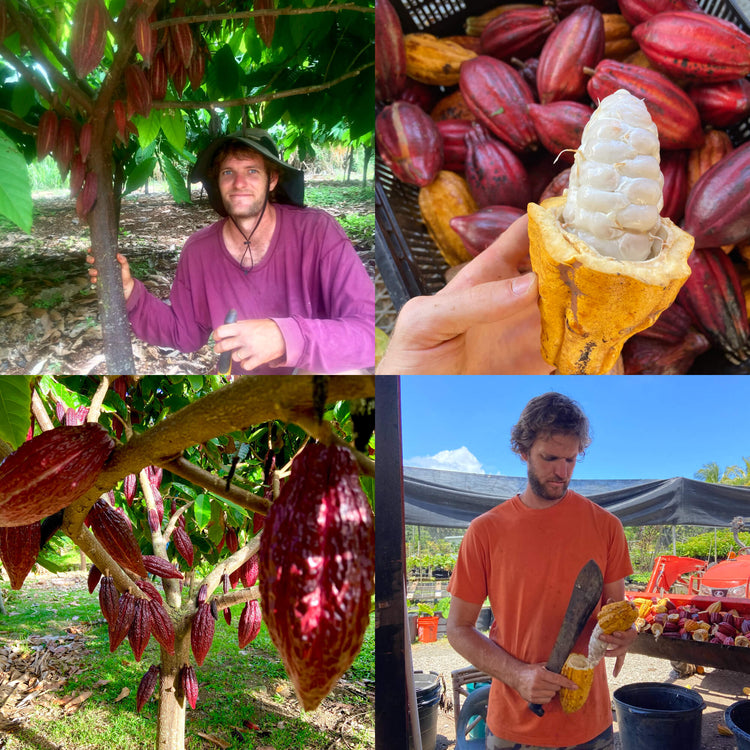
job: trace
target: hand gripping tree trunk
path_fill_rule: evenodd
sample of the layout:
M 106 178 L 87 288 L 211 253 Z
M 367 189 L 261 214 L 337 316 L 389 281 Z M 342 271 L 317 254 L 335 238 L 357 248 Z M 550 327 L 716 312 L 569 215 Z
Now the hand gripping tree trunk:
M 99 315 L 102 333 L 107 372 L 122 374 L 135 374 L 135 369 L 130 332 L 123 289 L 120 265 L 117 261 L 117 221 L 114 196 L 111 139 L 96 139 L 90 158 L 99 189 L 96 201 L 87 218 L 90 229 L 90 238 L 98 276 L 97 289 Z M 102 147 L 103 142 L 107 144 L 108 148 Z

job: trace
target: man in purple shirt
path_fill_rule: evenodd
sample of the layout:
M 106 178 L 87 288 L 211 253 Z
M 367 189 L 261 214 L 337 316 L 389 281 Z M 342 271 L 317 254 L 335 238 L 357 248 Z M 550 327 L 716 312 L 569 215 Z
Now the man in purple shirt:
M 272 137 L 264 130 L 247 129 L 216 139 L 199 155 L 189 180 L 203 183 L 212 206 L 223 219 L 193 234 L 185 244 L 179 261 L 168 304 L 152 295 L 139 280 L 132 278 L 126 258 L 118 254 L 129 319 L 135 335 L 151 344 L 193 352 L 203 347 L 213 333 L 216 353 L 231 352 L 233 374 L 343 373 L 374 369 L 374 285 L 341 226 L 323 210 L 303 207 L 304 186 L 303 173 L 282 161 Z M 236 310 L 238 322 L 224 323 L 229 310 Z M 96 281 L 96 269 L 90 268 L 91 281 Z

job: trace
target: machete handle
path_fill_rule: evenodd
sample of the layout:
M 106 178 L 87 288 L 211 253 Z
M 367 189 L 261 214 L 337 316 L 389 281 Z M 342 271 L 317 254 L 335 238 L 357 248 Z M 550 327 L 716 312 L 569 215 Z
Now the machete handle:
M 228 376 L 230 374 L 232 365 L 232 350 L 221 352 L 218 365 L 218 375 Z M 230 309 L 225 317 L 224 324 L 234 323 L 237 319 L 237 311 L 234 309 Z
M 539 717 L 542 717 L 545 713 L 542 705 L 533 703 L 529 703 L 528 708 Z

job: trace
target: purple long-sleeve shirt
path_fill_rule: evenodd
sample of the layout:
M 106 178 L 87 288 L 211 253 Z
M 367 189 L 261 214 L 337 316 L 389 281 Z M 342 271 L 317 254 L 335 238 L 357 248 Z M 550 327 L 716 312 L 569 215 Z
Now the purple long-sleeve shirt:
M 196 351 L 206 344 L 212 331 L 222 324 L 229 309 L 237 309 L 238 320 L 271 318 L 280 327 L 286 346 L 285 361 L 254 368 L 252 374 L 287 374 L 299 370 L 320 373 L 333 373 L 374 367 L 375 325 L 374 285 L 347 236 L 336 220 L 322 210 L 276 204 L 276 225 L 268 250 L 260 262 L 251 269 L 245 269 L 227 250 L 222 236 L 223 219 L 194 233 L 187 241 L 180 256 L 168 304 L 152 295 L 138 279 L 126 304 L 134 335 L 151 344 L 171 347 L 185 352 Z M 247 373 L 233 361 L 233 374 Z

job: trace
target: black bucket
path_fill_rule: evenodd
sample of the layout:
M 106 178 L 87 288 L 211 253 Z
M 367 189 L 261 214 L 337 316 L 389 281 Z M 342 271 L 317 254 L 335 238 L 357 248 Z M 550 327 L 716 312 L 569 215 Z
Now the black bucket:
M 442 689 L 438 674 L 433 672 L 427 673 L 415 672 L 413 676 L 415 684 L 422 750 L 435 750 L 437 742 L 437 729 L 438 707 Z M 409 750 L 413 750 L 413 743 L 410 737 Z
M 737 750 L 750 750 L 750 700 L 743 699 L 726 708 L 725 713 L 725 722 L 727 726 L 732 732 L 735 738 Z
M 692 690 L 683 687 L 665 683 L 651 683 L 645 682 L 626 685 L 615 690 L 613 695 L 622 750 L 700 750 L 702 715 L 705 704 L 701 696 Z

